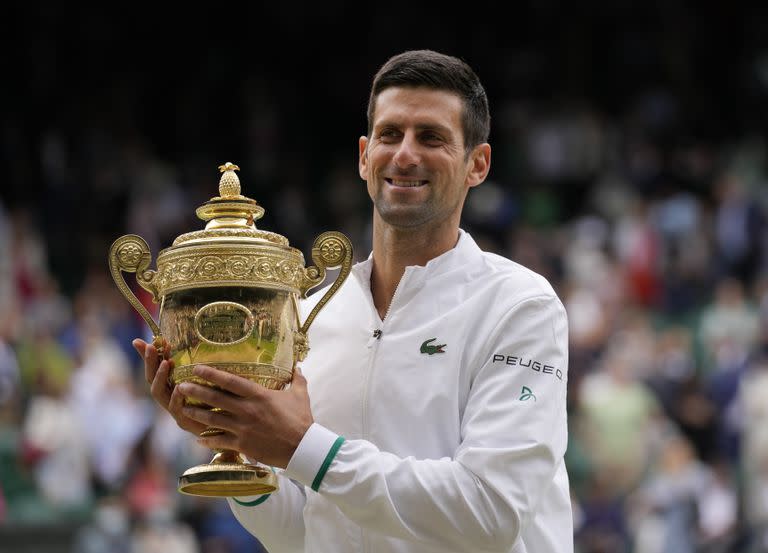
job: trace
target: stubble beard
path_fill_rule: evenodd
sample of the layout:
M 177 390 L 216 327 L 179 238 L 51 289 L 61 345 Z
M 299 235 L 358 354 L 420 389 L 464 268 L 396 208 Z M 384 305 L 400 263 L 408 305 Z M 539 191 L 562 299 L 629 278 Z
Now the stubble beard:
M 396 204 L 384 198 L 384 194 L 379 190 L 374 201 L 374 207 L 381 220 L 392 227 L 406 229 L 411 229 L 423 225 L 434 218 L 437 210 L 431 197 L 424 202 L 411 204 Z

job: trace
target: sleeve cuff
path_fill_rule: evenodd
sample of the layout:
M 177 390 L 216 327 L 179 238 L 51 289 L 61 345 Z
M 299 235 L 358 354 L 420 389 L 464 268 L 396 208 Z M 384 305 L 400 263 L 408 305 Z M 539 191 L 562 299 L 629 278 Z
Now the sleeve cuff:
M 344 438 L 314 422 L 305 434 L 283 473 L 288 477 L 309 487 L 315 491 L 318 490 L 326 473 L 343 442 Z

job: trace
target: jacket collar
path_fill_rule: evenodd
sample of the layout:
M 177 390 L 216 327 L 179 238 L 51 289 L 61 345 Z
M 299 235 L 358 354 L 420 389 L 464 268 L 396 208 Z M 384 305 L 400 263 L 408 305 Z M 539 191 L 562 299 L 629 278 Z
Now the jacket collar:
M 459 228 L 459 238 L 454 248 L 430 260 L 423 266 L 407 266 L 399 288 L 408 287 L 420 288 L 427 281 L 434 278 L 460 269 L 464 273 L 470 272 L 474 268 L 479 268 L 482 251 L 469 233 Z M 372 252 L 366 260 L 356 264 L 352 267 L 352 273 L 357 279 L 360 285 L 364 289 L 370 290 L 370 280 L 373 262 Z

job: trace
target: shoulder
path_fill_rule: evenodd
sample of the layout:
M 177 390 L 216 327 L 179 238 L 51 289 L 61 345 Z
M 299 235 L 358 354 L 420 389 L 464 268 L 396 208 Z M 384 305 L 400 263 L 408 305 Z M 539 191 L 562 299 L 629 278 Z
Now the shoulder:
M 548 279 L 542 275 L 510 259 L 495 253 L 483 251 L 481 255 L 482 260 L 480 270 L 475 272 L 475 278 L 480 282 L 486 280 L 505 301 L 507 305 L 535 299 L 560 303 L 560 299 Z

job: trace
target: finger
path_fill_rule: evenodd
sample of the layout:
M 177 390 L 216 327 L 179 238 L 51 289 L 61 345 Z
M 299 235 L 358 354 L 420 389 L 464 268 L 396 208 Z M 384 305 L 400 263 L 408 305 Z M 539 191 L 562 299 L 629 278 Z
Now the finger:
M 204 431 L 208 426 L 188 418 L 183 414 L 185 396 L 179 392 L 175 387 L 171 393 L 168 410 L 177 423 L 181 428 L 197 435 Z
M 218 386 L 222 389 L 241 397 L 252 397 L 259 394 L 261 387 L 257 384 L 245 378 L 225 372 L 225 371 L 204 365 L 196 365 L 192 373 Z
M 147 345 L 143 340 L 139 339 L 135 339 L 132 341 L 132 345 L 142 359 L 144 359 L 145 355 L 145 349 Z
M 223 433 L 214 436 L 200 437 L 196 440 L 200 445 L 207 448 L 218 451 L 223 450 L 237 450 L 237 443 L 235 437 L 229 433 Z
M 156 371 L 151 375 L 150 386 L 150 392 L 152 396 L 159 404 L 165 408 L 168 408 L 171 398 L 171 388 L 168 383 L 168 379 L 170 370 L 170 362 L 166 360 L 163 360 L 158 367 Z M 149 371 L 147 375 L 148 379 L 150 376 Z
M 221 429 L 230 432 L 234 432 L 237 426 L 234 419 L 228 415 L 221 412 L 215 412 L 204 408 L 189 406 L 182 407 L 182 415 L 187 418 L 206 427 L 211 427 Z
M 299 367 L 296 367 L 293 372 L 292 379 L 290 384 L 290 388 L 299 392 L 306 393 L 307 389 L 307 381 Z
M 155 378 L 156 373 L 158 369 L 159 358 L 155 346 L 151 344 L 146 344 L 144 357 L 145 371 L 145 377 L 148 383 L 152 384 Z
M 191 382 L 185 382 L 178 385 L 177 390 L 186 397 L 192 397 L 199 401 L 211 406 L 222 409 L 231 413 L 239 410 L 239 397 L 233 395 L 228 392 L 223 391 Z

